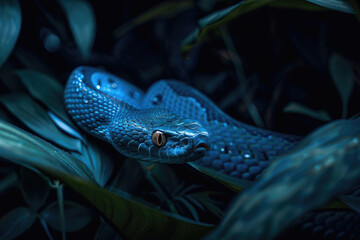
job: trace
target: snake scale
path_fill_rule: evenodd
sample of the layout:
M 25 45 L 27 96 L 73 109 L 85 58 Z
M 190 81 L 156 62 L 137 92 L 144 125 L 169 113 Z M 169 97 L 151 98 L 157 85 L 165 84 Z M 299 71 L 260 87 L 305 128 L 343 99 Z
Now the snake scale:
M 235 179 L 253 180 L 259 176 L 272 159 L 291 150 L 300 141 L 300 137 L 278 133 L 258 128 L 239 122 L 227 115 L 205 96 L 193 88 L 181 82 L 173 80 L 162 80 L 153 84 L 146 93 L 129 83 L 107 72 L 91 67 L 78 67 L 70 75 L 65 90 L 65 105 L 69 114 L 80 127 L 91 134 L 112 144 L 120 153 L 133 158 L 150 161 L 168 163 L 180 163 L 191 162 L 196 165 L 228 176 Z M 325 215 L 320 223 L 318 219 L 307 218 L 308 225 L 300 225 L 313 229 L 316 224 L 322 226 L 315 230 L 320 231 L 324 237 L 337 230 L 339 225 L 326 223 L 326 216 L 330 216 L 338 223 L 342 217 L 335 214 Z M 342 235 L 334 235 L 340 239 Z

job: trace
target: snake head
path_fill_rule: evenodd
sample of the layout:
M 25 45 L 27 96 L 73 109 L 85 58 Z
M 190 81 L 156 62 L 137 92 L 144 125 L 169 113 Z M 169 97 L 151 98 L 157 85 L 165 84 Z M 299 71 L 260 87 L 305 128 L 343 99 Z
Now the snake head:
M 128 116 L 116 119 L 111 125 L 110 129 L 110 141 L 117 150 L 128 156 L 142 160 L 154 161 L 168 163 L 182 163 L 197 160 L 205 155 L 206 151 L 209 150 L 210 142 L 208 131 L 196 121 L 188 119 L 181 118 L 165 109 L 159 108 L 139 110 Z

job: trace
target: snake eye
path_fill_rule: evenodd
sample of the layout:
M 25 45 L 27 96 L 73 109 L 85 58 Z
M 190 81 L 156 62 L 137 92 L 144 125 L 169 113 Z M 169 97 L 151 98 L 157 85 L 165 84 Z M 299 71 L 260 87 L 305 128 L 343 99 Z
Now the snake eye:
M 165 145 L 167 141 L 165 133 L 164 133 L 161 131 L 157 130 L 153 132 L 151 138 L 152 141 L 156 146 L 161 147 Z

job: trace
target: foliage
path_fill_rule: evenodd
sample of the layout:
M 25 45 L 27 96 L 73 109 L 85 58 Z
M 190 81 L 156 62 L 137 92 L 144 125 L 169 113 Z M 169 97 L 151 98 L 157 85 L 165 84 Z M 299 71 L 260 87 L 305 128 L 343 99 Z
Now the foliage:
M 4 0 L 0 3 L 0 192 L 4 208 L 0 212 L 0 239 L 22 238 L 75 239 L 84 238 L 107 239 L 168 239 L 201 238 L 212 232 L 217 224 L 222 223 L 209 238 L 238 238 L 239 221 L 242 227 L 244 239 L 261 236 L 273 238 L 304 212 L 317 207 L 328 208 L 332 207 L 359 210 L 359 198 L 349 195 L 341 196 L 339 201 L 329 205 L 330 198 L 343 193 L 346 188 L 339 188 L 339 184 L 350 187 L 358 174 L 354 162 L 358 143 L 351 137 L 358 134 L 358 119 L 332 123 L 308 136 L 294 153 L 278 159 L 269 169 L 266 174 L 255 182 L 237 180 L 221 173 L 190 164 L 177 166 L 147 163 L 124 158 L 108 145 L 83 133 L 69 118 L 63 105 L 63 90 L 69 73 L 78 65 L 90 65 L 103 68 L 123 77 L 145 90 L 151 83 L 163 78 L 178 78 L 202 91 L 231 116 L 250 124 L 300 135 L 305 135 L 325 122 L 358 114 L 360 64 L 359 35 L 359 5 L 354 1 L 287 0 L 199 1 L 178 0 L 168 1 L 149 1 L 136 5 L 128 1 L 88 1 L 84 0 L 32 1 Z M 306 205 L 285 199 L 297 197 L 299 185 L 303 189 L 328 186 L 328 194 L 318 195 L 313 188 L 301 195 Z M 315 174 L 307 179 L 294 177 L 315 170 L 314 161 L 321 164 L 324 175 Z M 299 180 L 288 189 L 288 195 L 274 194 L 280 189 L 285 189 L 289 180 Z M 301 165 L 303 152 L 309 150 L 323 153 L 305 158 L 306 164 Z M 329 172 L 334 172 L 332 181 L 320 182 Z M 344 161 L 326 165 L 335 156 Z M 321 141 L 321 134 L 329 136 L 329 142 Z

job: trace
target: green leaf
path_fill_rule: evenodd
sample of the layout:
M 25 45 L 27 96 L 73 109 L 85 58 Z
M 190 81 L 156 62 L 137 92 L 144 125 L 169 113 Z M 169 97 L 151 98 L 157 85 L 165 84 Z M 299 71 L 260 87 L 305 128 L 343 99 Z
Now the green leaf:
M 0 180 L 0 195 L 7 191 L 9 189 L 17 187 L 18 181 L 18 177 L 14 170 L 13 172 L 7 173 L 0 172 L 1 176 L 2 176 Z
M 158 182 L 160 182 L 163 187 L 165 187 L 168 193 L 173 193 L 175 189 L 179 186 L 179 182 L 177 177 L 176 174 L 171 167 L 165 164 L 157 163 L 156 163 L 154 167 L 150 170 L 148 171 L 150 172 L 152 177 L 156 178 Z
M 189 34 L 183 41 L 181 45 L 182 51 L 186 56 L 190 50 L 201 41 L 203 37 L 211 31 L 215 30 L 224 25 L 230 21 L 237 18 L 242 15 L 249 12 L 266 5 L 274 1 L 275 0 L 244 0 L 239 3 L 218 11 L 214 12 L 203 18 L 198 21 L 198 27 Z
M 171 1 L 167 1 L 163 2 L 143 13 L 139 16 L 129 21 L 122 25 L 114 31 L 114 35 L 118 38 L 122 36 L 134 28 L 142 24 L 154 19 L 162 17 L 171 17 L 177 15 L 177 14 L 194 7 L 194 3 L 192 1 L 184 0 L 175 0 Z
M 311 11 L 318 11 L 327 10 L 327 8 L 323 7 L 305 0 L 277 0 L 269 4 L 270 6 L 274 7 L 290 9 L 297 9 Z
M 341 97 L 342 103 L 342 118 L 345 118 L 347 115 L 347 111 L 349 99 L 351 94 L 353 90 L 354 80 L 354 74 L 351 63 L 346 59 L 342 56 L 336 53 L 335 53 L 330 56 L 329 62 L 329 66 L 330 74 L 335 85 Z
M 209 191 L 202 191 L 204 192 L 200 192 L 189 194 L 187 197 L 188 199 L 195 204 L 201 204 L 201 206 L 207 210 L 205 211 L 209 211 L 215 215 L 220 218 L 222 218 L 224 213 L 218 206 L 218 205 L 217 201 L 214 200 L 209 196 L 214 195 L 218 195 L 222 193 L 220 193 Z
M 4 216 L 1 217 L 0 224 L 0 239 L 12 239 L 16 238 L 22 234 L 30 228 L 35 221 L 36 219 L 36 213 L 29 208 L 25 207 L 19 207 L 15 209 L 14 209 Z
M 98 208 L 100 212 L 104 214 L 124 235 L 126 239 L 157 239 L 161 238 L 165 239 L 169 239 L 176 236 L 176 239 L 185 239 L 190 238 L 195 239 L 199 239 L 210 232 L 214 227 L 213 225 L 202 223 L 197 223 L 191 220 L 169 212 L 161 211 L 132 200 L 128 194 L 120 194 L 116 195 L 104 189 L 100 188 L 88 183 L 84 183 L 77 179 L 72 179 L 68 176 L 62 179 L 65 183 L 78 192 Z
M 50 188 L 47 182 L 35 172 L 22 168 L 20 173 L 20 177 L 21 189 L 25 200 L 30 207 L 36 212 L 39 208 L 43 206 L 48 197 Z
M 349 2 L 344 0 L 307 0 L 307 1 L 318 5 L 323 7 L 338 11 L 352 14 L 356 13 L 354 11 L 354 10 Z
M 200 238 L 212 231 L 215 226 L 203 223 L 196 223 L 189 219 L 177 215 L 162 211 L 156 210 L 132 199 L 128 194 L 124 194 L 118 193 L 118 195 L 100 187 L 89 173 L 85 165 L 72 156 L 37 137 L 29 134 L 1 120 L 0 121 L 0 156 L 15 163 L 27 166 L 32 166 L 56 179 L 58 179 L 73 189 L 85 198 L 122 232 L 127 239 L 137 239 L 146 238 L 150 239 L 165 238 L 170 238 L 175 236 L 179 239 L 196 238 Z
M 188 164 L 195 169 L 204 174 L 215 179 L 216 180 L 220 183 L 232 190 L 237 192 L 248 188 L 253 185 L 253 183 L 255 182 L 242 179 L 238 179 L 210 168 L 205 167 L 200 165 L 195 162 L 189 162 Z
M 74 232 L 79 230 L 83 228 L 91 221 L 92 217 L 92 212 L 88 209 L 83 206 L 73 202 L 65 201 L 64 200 L 65 223 L 65 232 Z M 45 220 L 49 226 L 58 231 L 61 231 L 61 221 L 59 213 L 58 202 L 53 202 L 42 211 L 41 215 Z
M 182 197 L 175 197 L 175 201 L 176 200 L 182 203 L 191 214 L 196 221 L 199 222 L 199 216 L 196 209 L 194 207 L 188 200 Z
M 92 173 L 97 182 L 101 185 L 99 186 L 105 186 L 106 183 L 110 177 L 111 176 L 114 165 L 114 164 L 110 156 L 110 155 L 105 152 L 100 150 L 95 144 L 89 143 L 86 147 L 84 144 L 82 145 L 81 154 L 77 153 L 71 153 L 75 156 L 83 162 L 84 162 L 89 169 Z
M 47 139 L 67 149 L 74 151 L 81 151 L 81 141 L 77 139 L 71 137 L 63 132 L 57 128 L 49 117 L 47 113 L 40 105 L 24 94 L 12 94 L 0 98 L 0 102 L 4 104 L 11 113 L 12 113 L 20 120 L 29 128 L 38 134 L 42 137 Z
M 18 37 L 20 31 L 21 25 L 21 11 L 20 6 L 18 0 L 2 0 L 0 3 L 0 68 L 4 64 L 14 47 Z
M 339 11 L 350 13 L 354 13 L 354 11 L 350 4 L 347 2 L 339 0 L 309 0 L 305 1 L 291 0 L 243 0 L 243 1 L 221 10 L 219 10 L 204 17 L 198 21 L 198 27 L 191 32 L 183 41 L 181 45 L 181 50 L 184 55 L 188 55 L 189 51 L 196 45 L 198 44 L 207 36 L 212 32 L 216 30 L 220 27 L 241 16 L 247 13 L 255 10 L 261 7 L 268 5 L 272 5 L 276 7 L 286 7 L 303 9 L 308 10 L 323 10 L 322 6 L 323 7 Z M 316 4 L 322 7 L 319 7 L 314 6 L 315 3 Z
M 360 118 L 353 120 L 339 120 L 328 124 L 316 130 L 301 141 L 293 151 L 276 159 L 272 163 L 262 174 L 251 188 L 244 191 L 237 198 L 230 207 L 221 224 L 209 239 L 273 239 L 291 223 L 310 210 L 323 206 L 331 201 L 336 197 L 347 193 L 357 186 L 360 174 Z M 321 188 L 321 194 L 318 193 Z
M 302 114 L 316 119 L 318 120 L 327 122 L 332 120 L 330 116 L 327 111 L 321 110 L 315 110 L 300 104 L 299 103 L 291 102 L 284 107 L 283 111 L 285 112 L 289 112 Z
M 122 239 L 114 229 L 107 223 L 102 219 L 101 218 L 101 222 L 97 231 L 95 235 L 93 240 L 102 240 L 107 239 L 118 240 L 122 240 Z
M 357 196 L 348 195 L 344 195 L 339 197 L 341 201 L 345 203 L 346 205 L 351 206 L 349 207 L 355 211 L 360 214 L 360 198 Z
M 29 168 L 45 169 L 49 171 L 51 170 L 74 176 L 93 183 L 93 184 L 97 184 L 97 183 L 86 166 L 76 158 L 70 154 L 54 146 L 40 138 L 27 132 L 15 127 L 10 124 L 0 120 L 0 157 Z
M 25 86 L 33 97 L 41 102 L 46 106 L 64 121 L 68 125 L 73 129 L 77 130 L 76 126 L 72 123 L 66 112 L 63 101 L 64 88 L 57 80 L 50 76 L 37 71 L 31 70 L 25 69 L 27 70 L 19 70 L 15 72 Z
M 75 41 L 83 57 L 87 59 L 90 55 L 94 40 L 95 40 L 96 26 L 96 22 L 95 17 L 92 6 L 89 2 L 82 0 L 57 0 L 62 7 L 64 11 L 68 21 L 71 30 Z
M 141 165 L 140 165 L 139 161 L 130 158 L 126 158 L 123 162 L 121 167 L 116 176 L 110 185 L 109 188 L 110 191 L 116 193 L 120 190 L 131 194 L 133 193 L 137 193 L 139 188 L 144 180 L 145 175 Z

